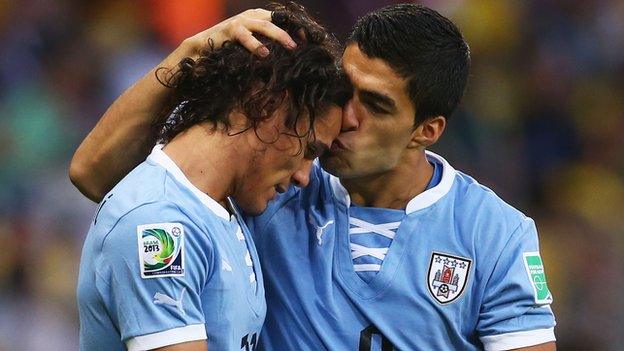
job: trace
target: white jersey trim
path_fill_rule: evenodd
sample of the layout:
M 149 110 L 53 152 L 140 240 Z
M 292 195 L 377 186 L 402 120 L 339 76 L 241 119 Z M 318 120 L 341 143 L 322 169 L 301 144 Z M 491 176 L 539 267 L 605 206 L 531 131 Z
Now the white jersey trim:
M 330 174 L 330 179 L 329 179 L 331 187 L 333 191 L 335 198 L 344 204 L 345 204 L 346 207 L 350 207 L 351 203 L 350 197 L 345 187 L 341 184 L 339 179 L 335 176 Z
M 365 272 L 372 271 L 377 272 L 381 270 L 381 265 L 377 264 L 354 264 L 353 267 L 354 267 L 354 271 L 359 272 Z
M 434 187 L 419 194 L 410 200 L 405 208 L 406 215 L 416 211 L 430 206 L 436 202 L 441 198 L 448 193 L 452 186 L 456 175 L 455 169 L 442 157 L 432 152 L 426 150 L 425 153 L 427 158 L 433 162 L 439 163 L 442 167 L 442 177 L 439 184 Z M 337 177 L 331 175 L 329 180 L 335 197 L 349 208 L 351 201 L 348 192 Z
M 226 220 L 231 220 L 229 212 L 222 205 L 192 184 L 177 165 L 175 163 L 162 149 L 165 145 L 161 144 L 157 144 L 152 150 L 151 154 L 148 157 L 148 159 L 160 165 L 173 175 L 175 179 L 181 183 L 197 196 L 202 203 L 218 216 Z
M 129 351 L 138 351 L 149 350 L 166 346 L 192 341 L 208 339 L 207 338 L 206 332 L 204 324 L 194 324 L 168 330 L 161 332 L 134 337 L 125 342 Z
M 427 158 L 433 162 L 439 163 L 442 167 L 442 176 L 439 184 L 430 189 L 419 194 L 410 200 L 406 206 L 405 210 L 407 214 L 423 209 L 432 205 L 449 192 L 453 184 L 456 174 L 455 169 L 442 157 L 430 151 L 425 151 Z
M 554 333 L 554 326 L 553 328 L 533 330 L 486 336 L 479 337 L 486 351 L 507 350 L 537 345 L 549 342 L 556 341 Z

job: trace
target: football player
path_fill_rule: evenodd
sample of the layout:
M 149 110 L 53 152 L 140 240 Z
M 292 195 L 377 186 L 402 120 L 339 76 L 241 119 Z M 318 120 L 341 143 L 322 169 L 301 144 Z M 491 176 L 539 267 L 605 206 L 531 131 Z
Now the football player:
M 99 205 L 84 245 L 77 288 L 80 319 L 80 350 L 224 350 L 255 349 L 265 316 L 266 308 L 262 274 L 253 240 L 237 209 L 257 215 L 265 209 L 268 201 L 294 184 L 301 187 L 307 185 L 312 161 L 331 145 L 340 128 L 340 107 L 334 104 L 340 85 L 336 42 L 297 5 L 277 6 L 289 19 L 282 23 L 283 29 L 298 41 L 297 48 L 290 50 L 264 38 L 263 43 L 272 53 L 260 58 L 233 41 L 217 49 L 208 47 L 193 58 L 186 57 L 172 70 L 157 68 L 149 79 L 150 89 L 166 91 L 167 99 L 158 129 L 160 144 L 153 148 L 148 157 L 113 188 Z M 138 82 L 109 112 L 145 97 Z

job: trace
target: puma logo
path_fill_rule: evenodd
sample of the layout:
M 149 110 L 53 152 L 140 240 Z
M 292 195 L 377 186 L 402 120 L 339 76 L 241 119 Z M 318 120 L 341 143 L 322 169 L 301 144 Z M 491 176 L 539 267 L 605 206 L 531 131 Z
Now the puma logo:
M 186 315 L 183 306 L 183 298 L 186 288 L 182 288 L 179 300 L 176 300 L 167 295 L 157 292 L 155 294 L 153 303 L 157 305 L 167 305 L 172 306 L 179 310 L 182 315 Z
M 318 244 L 320 247 L 322 244 L 322 236 L 324 232 L 324 231 L 329 225 L 334 223 L 334 221 L 330 220 L 322 226 L 317 226 L 319 225 L 314 224 L 314 220 L 311 214 L 309 217 L 310 222 L 316 227 L 316 236 Z

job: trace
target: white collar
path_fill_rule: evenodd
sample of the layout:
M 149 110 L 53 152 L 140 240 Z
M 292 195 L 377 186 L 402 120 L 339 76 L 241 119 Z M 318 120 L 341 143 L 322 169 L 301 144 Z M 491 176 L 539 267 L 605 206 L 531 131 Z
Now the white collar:
M 430 151 L 426 150 L 426 157 L 433 162 L 439 163 L 442 167 L 442 177 L 439 184 L 417 195 L 408 202 L 405 209 L 406 215 L 416 211 L 430 206 L 436 202 L 441 198 L 448 193 L 453 184 L 456 173 L 455 169 L 442 157 Z M 349 208 L 351 201 L 348 192 L 337 177 L 330 175 L 330 183 L 335 197 Z
M 157 144 L 152 150 L 147 160 L 150 160 L 166 169 L 175 179 L 187 188 L 207 207 L 218 216 L 226 220 L 230 221 L 230 214 L 223 206 L 192 184 L 177 165 L 174 162 L 162 149 L 165 146 L 162 144 Z

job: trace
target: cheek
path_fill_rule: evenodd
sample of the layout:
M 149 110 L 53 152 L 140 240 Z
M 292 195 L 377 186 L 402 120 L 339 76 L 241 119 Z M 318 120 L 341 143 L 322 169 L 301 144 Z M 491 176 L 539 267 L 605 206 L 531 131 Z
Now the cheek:
M 396 119 L 390 116 L 372 117 L 364 121 L 361 126 L 361 133 L 358 137 L 359 146 L 364 149 L 370 154 L 372 153 L 381 154 L 395 153 L 406 148 L 411 138 L 411 125 L 408 123 L 398 123 Z

